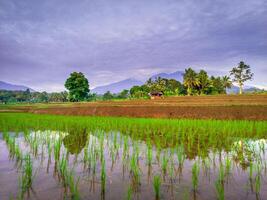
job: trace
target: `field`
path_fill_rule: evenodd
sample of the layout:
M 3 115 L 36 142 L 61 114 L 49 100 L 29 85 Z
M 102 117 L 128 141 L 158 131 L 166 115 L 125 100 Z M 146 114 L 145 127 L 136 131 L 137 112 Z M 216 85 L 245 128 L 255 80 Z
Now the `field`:
M 113 116 L 136 117 L 163 118 L 179 118 L 202 119 L 226 119 L 267 120 L 267 95 L 221 95 L 217 96 L 194 96 L 190 97 L 186 96 L 182 97 L 168 97 L 158 100 L 135 100 L 113 101 L 103 101 L 83 103 L 61 103 L 17 105 L 1 105 L 0 109 L 3 112 L 26 112 L 42 114 L 78 115 L 101 116 Z
M 134 200 L 152 200 L 169 199 L 173 200 L 228 199 L 233 200 L 240 199 L 257 200 L 264 199 L 267 195 L 267 95 L 259 95 L 227 96 L 172 97 L 158 100 L 137 100 L 76 103 L 27 104 L 5 105 L 0 105 L 0 194 L 1 200 L 16 199 L 72 199 L 76 200 L 85 199 L 115 200 L 119 199 Z
M 93 117 L 42 115 L 19 113 L 0 113 L 0 146 L 1 152 L 0 181 L 1 185 L 0 189 L 1 199 L 133 199 L 244 199 L 264 199 L 267 194 L 267 163 L 266 159 L 267 141 L 267 123 L 263 121 L 248 121 L 172 119 L 156 119 L 109 117 Z

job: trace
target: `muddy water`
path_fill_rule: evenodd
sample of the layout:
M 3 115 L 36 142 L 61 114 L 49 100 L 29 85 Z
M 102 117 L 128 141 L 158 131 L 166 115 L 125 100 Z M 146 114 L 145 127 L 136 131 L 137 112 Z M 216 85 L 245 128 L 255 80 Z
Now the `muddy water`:
M 193 157 L 186 152 L 185 144 L 169 148 L 161 148 L 151 144 L 151 164 L 149 164 L 148 154 L 151 141 L 137 141 L 127 136 L 116 132 L 106 133 L 102 132 L 71 134 L 53 131 L 24 133 L 0 133 L 0 200 L 17 198 L 42 200 L 49 199 L 108 199 L 112 200 L 123 199 L 136 199 L 155 200 L 155 194 L 153 183 L 154 176 L 160 176 L 161 182 L 159 199 L 196 199 L 201 200 L 218 199 L 218 189 L 216 189 L 216 182 L 223 188 L 224 199 L 267 199 L 267 180 L 266 157 L 265 152 L 267 148 L 265 140 L 242 140 L 238 139 L 231 146 L 230 151 L 214 149 L 209 149 L 208 154 L 202 155 L 198 153 Z M 25 168 L 25 155 L 30 155 L 32 166 L 32 183 L 28 188 L 23 189 L 22 179 Z M 68 181 L 60 170 L 61 163 L 66 159 L 68 174 L 73 178 L 77 190 L 75 194 Z M 197 185 L 195 191 L 192 183 L 192 167 L 195 163 L 199 169 Z M 105 171 L 105 183 L 101 178 Z M 223 174 L 219 180 L 219 169 Z M 59 148 L 59 154 L 56 153 Z

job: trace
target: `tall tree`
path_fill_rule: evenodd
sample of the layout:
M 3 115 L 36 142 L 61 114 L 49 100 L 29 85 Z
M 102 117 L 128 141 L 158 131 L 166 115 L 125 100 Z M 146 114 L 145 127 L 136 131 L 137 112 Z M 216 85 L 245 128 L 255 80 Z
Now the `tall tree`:
M 242 60 L 238 65 L 238 66 L 233 68 L 230 72 L 230 76 L 234 76 L 233 77 L 232 81 L 237 83 L 239 86 L 239 93 L 242 94 L 243 92 L 243 86 L 245 81 L 251 80 L 254 74 L 252 73 L 251 72 L 250 66 L 245 64 Z
M 209 77 L 206 71 L 202 70 L 201 69 L 197 76 L 199 82 L 198 87 L 199 91 L 201 95 L 205 94 L 205 93 L 209 87 L 210 83 Z
M 88 96 L 89 91 L 89 84 L 87 79 L 82 72 L 74 72 L 70 74 L 70 77 L 66 80 L 65 85 L 66 89 L 69 90 L 69 100 L 72 101 L 81 101 L 85 100 Z
M 150 92 L 159 91 L 164 92 L 166 88 L 167 82 L 169 80 L 159 77 L 155 78 L 157 79 L 152 80 L 151 78 L 147 80 L 149 81 L 146 82 L 147 87 L 149 88 Z
M 224 92 L 224 88 L 223 84 L 222 79 L 221 77 L 217 77 L 211 76 L 210 81 L 211 79 L 211 94 L 223 94 Z
M 222 84 L 224 88 L 224 92 L 226 95 L 226 90 L 227 88 L 231 88 L 232 86 L 232 82 L 229 76 L 223 76 L 222 79 Z
M 194 87 L 199 85 L 199 81 L 197 75 L 197 74 L 193 69 L 189 68 L 184 70 L 186 71 L 185 72 L 183 77 L 184 81 L 185 88 L 186 86 L 187 88 L 187 94 L 190 95 L 191 95 Z
M 184 92 L 184 88 L 182 84 L 178 81 L 174 79 L 169 79 L 166 81 L 167 85 L 166 83 L 166 88 L 164 92 L 165 95 L 178 95 L 183 93 Z

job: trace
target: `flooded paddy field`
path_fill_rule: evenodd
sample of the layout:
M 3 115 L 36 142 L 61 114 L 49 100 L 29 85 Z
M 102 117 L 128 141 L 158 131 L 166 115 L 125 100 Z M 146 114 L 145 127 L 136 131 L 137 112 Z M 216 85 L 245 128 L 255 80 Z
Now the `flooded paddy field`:
M 190 120 L 145 119 L 104 117 L 79 117 L 7 113 L 0 114 L 0 199 L 119 199 L 157 199 L 201 199 L 267 199 L 267 122 L 263 121 Z

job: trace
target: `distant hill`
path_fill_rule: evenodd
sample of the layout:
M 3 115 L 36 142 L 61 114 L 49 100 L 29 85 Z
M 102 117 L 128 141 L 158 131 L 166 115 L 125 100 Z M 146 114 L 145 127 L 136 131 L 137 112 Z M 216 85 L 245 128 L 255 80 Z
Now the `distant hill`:
M 159 77 L 169 79 L 174 79 L 178 81 L 183 82 L 183 73 L 185 72 L 181 71 L 175 71 L 177 72 L 169 73 L 160 73 L 152 76 L 151 79 L 155 79 Z
M 97 87 L 93 89 L 92 88 L 92 92 L 99 94 L 103 94 L 108 91 L 109 91 L 112 93 L 118 93 L 122 91 L 124 89 L 130 89 L 132 86 L 137 85 L 142 85 L 145 83 L 144 82 L 134 79 L 126 79 L 124 80 L 106 85 Z M 181 82 L 182 84 L 183 80 L 183 71 L 175 71 L 177 72 L 169 73 L 162 73 L 156 74 L 150 77 L 153 80 L 159 77 L 169 79 L 174 79 Z M 245 86 L 244 89 L 244 93 L 248 93 L 261 90 L 257 87 L 253 86 Z M 233 88 L 227 89 L 227 94 L 238 94 L 239 92 L 239 87 L 235 86 L 231 87 Z
M 118 93 L 122 91 L 124 89 L 130 89 L 132 86 L 137 85 L 143 85 L 144 83 L 144 82 L 134 79 L 130 79 L 127 79 L 117 82 L 102 86 L 97 87 L 93 89 L 92 88 L 92 92 L 99 94 L 103 94 L 108 91 L 109 91 L 112 93 Z M 155 79 L 158 77 L 177 80 L 181 82 L 183 81 L 183 72 L 181 71 L 175 71 L 177 72 L 169 73 L 162 73 L 156 74 L 150 77 L 150 78 Z
M 126 79 L 124 80 L 110 84 L 102 86 L 97 87 L 93 89 L 92 88 L 92 92 L 99 94 L 103 94 L 108 91 L 110 91 L 112 93 L 118 93 L 125 89 L 130 89 L 132 86 L 137 85 L 141 85 L 144 83 L 140 81 L 135 79 Z
M 253 86 L 244 86 L 243 91 L 245 93 L 251 93 L 257 91 L 261 91 L 261 89 Z M 232 86 L 232 88 L 226 90 L 227 92 L 227 94 L 238 94 L 239 92 L 239 87 L 237 86 Z
M 15 91 L 26 91 L 28 88 L 31 92 L 35 92 L 34 90 L 26 86 L 20 85 L 16 85 L 8 83 L 1 81 L 0 82 L 0 90 L 4 90 Z

